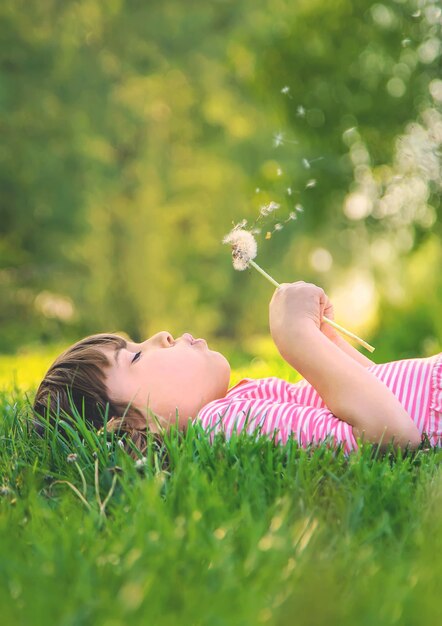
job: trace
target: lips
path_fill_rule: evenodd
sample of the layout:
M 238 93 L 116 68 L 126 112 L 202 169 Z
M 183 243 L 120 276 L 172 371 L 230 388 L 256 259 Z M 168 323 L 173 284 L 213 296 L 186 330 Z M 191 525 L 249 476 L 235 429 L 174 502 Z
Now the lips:
M 188 333 L 184 333 L 182 337 L 187 340 L 188 340 L 192 345 L 195 341 L 194 337 L 190 334 Z
M 207 343 L 205 339 L 200 338 L 196 339 L 189 333 L 184 333 L 182 337 L 190 342 L 191 345 L 193 345 L 197 343 L 202 343 L 206 345 L 207 347 Z

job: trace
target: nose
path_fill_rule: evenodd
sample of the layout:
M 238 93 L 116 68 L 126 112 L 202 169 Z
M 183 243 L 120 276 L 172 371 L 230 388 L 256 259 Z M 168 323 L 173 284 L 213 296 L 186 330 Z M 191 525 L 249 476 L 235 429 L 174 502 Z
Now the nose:
M 175 342 L 173 336 L 167 331 L 162 331 L 158 333 L 151 339 L 154 339 L 156 343 L 166 347 L 173 345 Z

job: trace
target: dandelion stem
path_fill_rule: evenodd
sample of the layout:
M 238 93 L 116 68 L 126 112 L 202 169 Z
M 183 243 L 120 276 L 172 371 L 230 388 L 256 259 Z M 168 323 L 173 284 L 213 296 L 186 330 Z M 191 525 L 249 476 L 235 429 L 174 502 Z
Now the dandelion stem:
M 349 331 L 330 319 L 323 315 L 323 320 L 343 334 L 349 337 L 354 339 L 358 342 L 370 352 L 374 352 L 375 348 L 364 340 L 355 334 Z
M 75 465 L 79 472 L 81 477 L 83 488 L 83 494 L 86 499 L 87 493 L 87 486 L 84 474 L 79 465 L 78 462 L 75 462 Z
M 260 273 L 270 282 L 276 287 L 279 288 L 280 284 L 277 282 L 266 272 L 257 264 L 252 260 L 249 260 L 248 264 L 252 266 Z
M 62 480 L 57 480 L 57 481 L 52 482 L 51 487 L 56 484 L 65 484 L 69 486 L 79 498 L 88 509 L 91 512 L 91 508 L 89 504 L 85 498 L 81 493 L 73 484 L 68 481 Z
M 114 474 L 113 480 L 109 491 L 104 501 L 101 503 L 100 508 L 100 515 L 104 516 L 105 518 L 105 510 L 106 506 L 112 495 L 114 491 L 117 479 L 117 474 Z
M 343 334 L 357 341 L 361 345 L 366 348 L 370 352 L 374 352 L 375 348 L 369 344 L 364 340 L 355 334 L 349 331 L 330 319 L 323 315 L 323 320 Z M 275 280 L 256 263 L 250 259 L 247 263 L 253 267 L 260 273 L 270 282 L 276 287 L 279 288 L 280 284 Z

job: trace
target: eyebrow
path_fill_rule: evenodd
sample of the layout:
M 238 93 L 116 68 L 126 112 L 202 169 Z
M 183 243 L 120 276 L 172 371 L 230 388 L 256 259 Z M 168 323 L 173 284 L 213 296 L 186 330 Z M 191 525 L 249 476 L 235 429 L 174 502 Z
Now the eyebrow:
M 123 348 L 127 347 L 127 343 L 124 344 L 126 345 L 122 345 L 118 347 L 115 351 L 114 359 L 115 363 L 118 367 L 119 364 L 118 361 L 120 353 Z

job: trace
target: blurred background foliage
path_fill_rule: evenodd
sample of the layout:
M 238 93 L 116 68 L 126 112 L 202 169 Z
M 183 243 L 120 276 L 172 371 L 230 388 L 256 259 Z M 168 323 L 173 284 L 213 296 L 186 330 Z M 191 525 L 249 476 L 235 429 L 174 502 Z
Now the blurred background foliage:
M 91 332 L 124 331 L 136 340 L 166 328 L 177 336 L 186 330 L 250 358 L 256 352 L 253 338 L 267 334 L 267 311 L 273 288 L 254 271 L 235 272 L 222 238 L 242 218 L 252 227 L 262 206 L 275 201 L 281 207 L 258 222 L 258 262 L 279 281 L 309 280 L 327 289 L 335 304 L 335 318 L 377 345 L 376 361 L 430 354 L 442 349 L 442 265 L 440 213 L 442 121 L 441 38 L 441 6 L 429 0 L 332 0 L 75 0 L 3 0 L 0 6 L 0 325 L 0 351 L 5 353 L 74 341 Z

